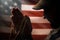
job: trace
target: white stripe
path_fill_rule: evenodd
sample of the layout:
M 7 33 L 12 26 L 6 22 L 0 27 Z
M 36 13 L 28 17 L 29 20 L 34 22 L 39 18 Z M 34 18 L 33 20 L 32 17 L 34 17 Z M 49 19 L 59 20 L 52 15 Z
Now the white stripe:
M 31 22 L 34 23 L 49 23 L 49 21 L 48 20 L 43 18 L 44 17 L 30 17 Z
M 52 29 L 33 29 L 32 34 L 33 35 L 48 35 Z
M 31 9 L 35 6 L 33 5 L 25 5 L 23 3 L 21 9 L 27 11 L 45 11 L 43 9 L 39 10 L 37 10 Z
M 32 35 L 48 35 L 52 29 L 33 29 L 32 31 Z M 9 33 L 10 33 L 10 28 L 8 27 L 0 27 L 0 32 Z

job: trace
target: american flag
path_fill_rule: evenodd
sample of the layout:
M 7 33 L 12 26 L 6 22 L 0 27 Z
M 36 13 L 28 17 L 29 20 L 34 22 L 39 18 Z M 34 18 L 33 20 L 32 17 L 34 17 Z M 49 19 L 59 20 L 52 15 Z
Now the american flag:
M 42 14 L 44 14 L 44 10 L 43 9 L 37 10 L 32 9 L 34 5 L 24 4 L 22 4 L 22 12 L 24 15 L 28 15 L 30 18 L 32 25 L 33 31 L 32 29 L 32 34 L 33 40 L 44 40 L 50 32 L 52 29 L 51 29 L 49 21 L 46 19 L 44 19 L 44 15 Z
M 32 8 L 33 8 L 34 5 L 31 4 L 27 4 L 28 3 L 24 4 L 25 1 L 23 1 L 21 0 L 22 3 L 23 3 L 21 8 L 22 10 L 23 15 L 28 15 L 29 16 L 32 24 L 32 28 L 34 29 L 32 30 L 32 37 L 33 37 L 33 40 L 44 40 L 50 32 L 52 29 L 51 29 L 49 21 L 47 19 L 44 19 L 44 15 L 43 14 L 44 14 L 44 10 L 43 9 L 40 9 L 40 10 L 33 10 Z M 0 8 L 4 7 L 4 5 L 8 5 L 9 2 L 12 2 L 13 3 L 13 5 L 18 6 L 19 8 L 20 4 L 18 4 L 18 2 L 14 2 L 11 0 L 10 1 L 6 0 L 4 1 L 4 0 L 2 0 L 0 1 Z M 9 33 L 9 28 L 8 27 L 0 28 L 0 31 L 8 33 L 7 32 Z M 10 8 L 10 9 L 13 8 L 10 5 L 7 7 Z M 8 10 L 6 9 L 4 10 L 4 12 L 8 12 Z M 1 5 L 1 1 L 3 1 L 3 4 Z M 7 1 L 8 1 L 8 4 Z M 3 5 L 3 4 L 5 4 Z M 16 0 L 15 0 L 16 1 Z M 18 0 L 17 0 L 18 1 Z M 1 10 L 1 9 L 0 9 Z M 1 13 L 0 13 L 1 14 Z M 6 29 L 7 29 L 7 30 Z M 5 31 L 6 30 L 6 31 Z M 5 36 L 4 37 L 5 37 Z

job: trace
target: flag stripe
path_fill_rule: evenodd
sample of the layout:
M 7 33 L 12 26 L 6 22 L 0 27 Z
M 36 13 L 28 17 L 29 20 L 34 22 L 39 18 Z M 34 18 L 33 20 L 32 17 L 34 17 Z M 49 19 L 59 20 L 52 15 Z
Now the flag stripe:
M 32 34 L 33 35 L 48 35 L 52 29 L 33 29 Z
M 23 15 L 33 16 L 32 17 L 34 16 L 35 18 L 37 16 L 38 17 L 42 17 L 44 12 L 45 11 L 22 11 Z
M 33 39 L 34 40 L 46 40 L 44 39 L 48 36 L 46 35 L 32 35 Z
M 31 22 L 34 23 L 48 23 L 50 22 L 46 19 L 43 18 L 45 17 L 30 17 Z
M 32 35 L 48 35 L 49 33 L 52 29 L 33 29 L 32 31 Z M 10 31 L 9 27 L 2 27 L 1 29 L 0 27 L 0 32 L 9 33 L 10 33 Z
M 51 29 L 51 28 L 50 24 L 46 23 L 32 23 L 32 28 L 35 29 Z
M 33 5 L 26 5 L 22 4 L 21 7 L 22 10 L 29 11 L 45 11 L 43 9 L 39 10 L 37 10 L 31 9 L 35 6 Z

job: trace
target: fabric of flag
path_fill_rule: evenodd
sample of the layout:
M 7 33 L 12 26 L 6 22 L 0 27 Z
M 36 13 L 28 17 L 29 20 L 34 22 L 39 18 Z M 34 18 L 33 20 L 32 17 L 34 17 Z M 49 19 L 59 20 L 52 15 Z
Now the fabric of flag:
M 0 0 L 0 27 L 5 26 L 9 26 L 9 22 L 11 21 L 10 17 L 12 8 L 16 7 L 20 9 L 21 11 L 21 4 L 20 0 Z
M 33 40 L 44 40 L 50 32 L 52 30 L 49 21 L 47 19 L 44 19 L 44 15 L 43 14 L 44 14 L 44 10 L 42 9 L 41 10 L 34 10 L 32 9 L 34 5 L 30 5 L 30 4 L 22 4 L 21 9 L 22 9 L 22 13 L 23 13 L 23 15 L 26 15 L 29 16 L 30 19 L 32 24 L 32 28 L 34 29 L 32 30 L 32 37 L 33 37 Z M 9 31 L 10 30 L 9 27 L 5 27 L 5 28 L 0 29 L 0 30 L 3 30 L 2 32 L 9 33 Z M 22 1 L 23 3 L 24 1 Z M 4 29 L 4 30 L 3 29 Z
M 22 4 L 22 9 L 21 7 L 23 15 L 28 15 L 30 18 L 32 25 L 33 30 L 32 33 L 33 40 L 44 40 L 50 32 L 52 30 L 50 24 L 50 22 L 46 19 L 44 19 L 44 15 L 42 14 L 44 14 L 44 10 L 43 9 L 39 10 L 34 10 L 32 9 L 34 5 Z

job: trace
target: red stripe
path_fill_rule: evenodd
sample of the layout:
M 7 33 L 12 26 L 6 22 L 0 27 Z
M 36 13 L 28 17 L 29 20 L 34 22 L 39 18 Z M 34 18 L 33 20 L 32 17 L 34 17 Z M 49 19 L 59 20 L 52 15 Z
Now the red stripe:
M 32 23 L 33 30 L 34 29 L 50 29 L 51 28 L 50 24 L 46 23 Z
M 43 40 L 48 36 L 46 35 L 33 35 L 32 38 L 33 36 L 33 40 Z
M 23 11 L 21 12 L 25 15 L 31 16 L 35 16 L 42 17 L 44 13 L 43 11 Z

